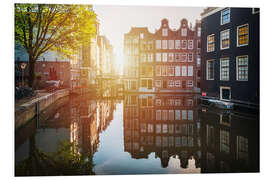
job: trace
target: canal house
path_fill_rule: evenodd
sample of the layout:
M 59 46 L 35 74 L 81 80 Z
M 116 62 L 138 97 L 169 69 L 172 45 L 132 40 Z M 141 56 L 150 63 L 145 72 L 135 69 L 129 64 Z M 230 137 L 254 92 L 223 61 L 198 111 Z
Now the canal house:
M 212 99 L 221 100 L 221 102 L 228 101 L 233 103 L 252 104 L 258 107 L 259 101 L 259 64 L 260 60 L 259 51 L 259 8 L 206 8 L 202 14 L 201 12 L 201 30 L 202 35 L 201 40 L 202 44 L 201 53 L 201 86 L 202 96 Z
M 164 92 L 168 93 L 175 92 L 199 92 L 200 84 L 200 52 L 201 44 L 200 40 L 201 32 L 200 21 L 197 20 L 194 27 L 190 24 L 189 26 L 187 19 L 182 19 L 180 22 L 180 27 L 177 29 L 172 29 L 169 27 L 169 23 L 167 19 L 162 19 L 160 28 L 153 33 L 149 32 L 147 27 L 132 27 L 130 31 L 124 35 L 124 86 L 126 91 L 131 92 Z

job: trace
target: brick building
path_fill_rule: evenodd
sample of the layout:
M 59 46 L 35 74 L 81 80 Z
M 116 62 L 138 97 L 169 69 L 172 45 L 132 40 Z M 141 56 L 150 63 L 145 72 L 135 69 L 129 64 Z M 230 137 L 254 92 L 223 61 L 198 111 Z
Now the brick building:
M 161 26 L 154 34 L 148 31 L 147 27 L 133 27 L 124 37 L 124 55 L 125 59 L 124 64 L 124 81 L 125 91 L 132 92 L 198 92 L 200 85 L 200 47 L 201 49 L 200 40 L 201 31 L 200 26 L 200 21 L 196 21 L 195 26 L 189 25 L 186 19 L 181 20 L 179 29 L 175 30 L 170 29 L 167 18 L 161 21 Z

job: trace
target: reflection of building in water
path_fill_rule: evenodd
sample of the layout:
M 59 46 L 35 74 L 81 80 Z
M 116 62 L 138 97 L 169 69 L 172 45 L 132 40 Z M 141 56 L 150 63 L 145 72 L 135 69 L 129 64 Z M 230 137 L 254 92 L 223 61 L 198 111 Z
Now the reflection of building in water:
M 100 100 L 98 103 L 97 110 L 98 118 L 98 122 L 97 126 L 100 132 L 101 131 L 105 131 L 108 126 L 113 119 L 113 113 L 116 107 L 114 101 L 112 100 Z
M 125 151 L 129 152 L 133 158 L 148 158 L 148 156 L 151 152 L 155 152 L 156 156 L 160 158 L 162 167 L 167 167 L 170 157 L 173 156 L 178 157 L 182 168 L 186 168 L 188 165 L 188 159 L 192 156 L 195 158 L 196 166 L 200 167 L 200 154 L 199 147 L 200 149 L 199 128 L 200 128 L 195 107 L 197 103 L 197 101 L 194 95 L 165 95 L 141 94 L 139 95 L 129 95 L 125 96 L 124 105 L 124 137 Z
M 201 172 L 255 172 L 259 171 L 259 156 L 258 117 L 256 118 L 251 117 L 251 115 L 245 115 L 245 116 L 230 112 L 222 111 L 218 112 L 215 110 L 207 109 L 203 107 L 202 111 L 200 114 L 202 125 L 201 124 L 202 136 L 202 149 Z

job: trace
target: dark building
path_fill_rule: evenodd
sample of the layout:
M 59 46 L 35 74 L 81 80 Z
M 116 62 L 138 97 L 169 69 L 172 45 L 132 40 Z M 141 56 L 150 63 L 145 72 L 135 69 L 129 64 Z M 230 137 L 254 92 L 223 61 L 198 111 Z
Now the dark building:
M 126 33 L 124 37 L 124 54 L 125 58 L 124 65 L 124 82 L 125 90 L 129 92 L 195 92 L 199 92 L 200 81 L 198 77 L 200 69 L 200 38 L 201 34 L 200 21 L 196 21 L 195 26 L 189 25 L 187 19 L 181 19 L 180 26 L 178 29 L 172 29 L 169 27 L 169 23 L 167 19 L 162 19 L 160 28 L 154 33 L 149 32 L 147 27 L 132 27 L 129 33 Z
M 260 60 L 259 51 L 260 44 L 259 43 L 259 8 L 206 8 L 203 13 L 201 13 L 202 18 L 201 22 L 202 34 L 201 40 L 202 44 L 201 53 L 201 87 L 202 95 L 211 98 L 222 100 L 241 103 L 252 103 L 258 106 L 259 102 L 259 64 Z

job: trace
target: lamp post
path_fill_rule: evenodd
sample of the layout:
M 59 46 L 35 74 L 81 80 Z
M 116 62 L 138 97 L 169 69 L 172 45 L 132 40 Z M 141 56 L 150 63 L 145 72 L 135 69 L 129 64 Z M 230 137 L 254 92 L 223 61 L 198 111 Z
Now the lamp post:
M 21 63 L 22 75 L 22 86 L 24 86 L 24 69 L 26 68 L 27 64 L 25 63 Z

